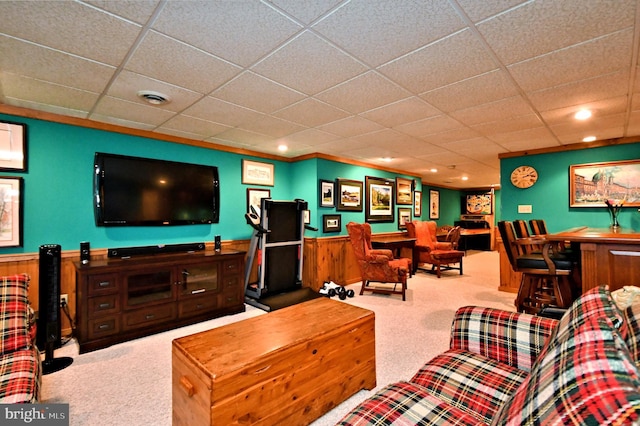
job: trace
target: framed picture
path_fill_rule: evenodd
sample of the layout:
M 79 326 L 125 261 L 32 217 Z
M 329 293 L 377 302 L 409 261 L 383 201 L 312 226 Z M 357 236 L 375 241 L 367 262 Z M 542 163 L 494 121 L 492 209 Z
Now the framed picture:
M 471 194 L 466 196 L 466 214 L 481 214 L 485 215 L 492 214 L 492 194 L 477 194 L 473 195 Z
M 398 229 L 401 230 L 406 230 L 406 223 L 411 221 L 411 208 L 398 208 Z
M 274 186 L 274 165 L 272 164 L 242 159 L 242 184 L 250 184 L 270 186 Z
M 319 183 L 320 187 L 319 188 L 320 198 L 319 207 L 335 207 L 335 182 L 327 180 L 320 180 Z
M 338 178 L 337 181 L 337 185 L 336 210 L 343 211 L 363 211 L 363 183 L 360 181 Z
M 365 220 L 368 222 L 394 222 L 394 193 L 395 183 L 387 179 L 366 176 L 365 180 L 366 184 L 366 201 Z
M 570 207 L 606 207 L 605 200 L 609 199 L 618 200 L 625 200 L 624 206 L 635 207 L 640 207 L 640 194 L 638 190 L 640 186 L 640 160 L 630 160 L 628 161 L 605 162 L 576 165 L 571 165 L 569 170 L 570 190 Z
M 259 217 L 261 213 L 261 200 L 264 198 L 270 198 L 270 189 L 248 188 L 247 191 L 247 213 L 251 213 L 253 209 Z
M 429 193 L 429 218 L 432 219 L 439 219 L 439 191 L 435 190 L 430 190 Z
M 303 213 L 303 223 L 306 224 L 310 224 L 311 220 L 311 214 L 310 210 L 304 210 Z
M 396 177 L 396 205 L 411 205 L 413 200 L 412 199 L 412 193 L 413 181 L 408 179 Z
M 421 215 L 422 206 L 421 202 L 422 203 L 421 199 L 422 193 L 421 191 L 414 191 L 414 206 L 413 204 L 414 210 L 414 217 L 420 217 Z
M 21 172 L 26 171 L 26 124 L 0 121 L 0 170 L 8 171 Z
M 323 233 L 337 232 L 341 232 L 341 215 L 337 214 L 338 215 L 323 215 Z
M 22 178 L 6 177 L 0 177 L 0 247 L 18 247 L 22 246 L 23 227 L 22 222 L 23 215 L 22 210 Z

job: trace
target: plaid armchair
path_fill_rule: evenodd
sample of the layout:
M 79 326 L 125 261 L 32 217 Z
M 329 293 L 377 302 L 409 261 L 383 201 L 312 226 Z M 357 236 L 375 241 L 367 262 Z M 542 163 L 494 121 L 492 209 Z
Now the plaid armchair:
M 35 322 L 33 313 L 28 300 L 28 290 L 30 278 L 26 273 L 17 275 L 1 277 L 0 292 L 0 322 L 2 326 L 2 331 L 0 335 L 0 403 L 35 403 L 39 401 L 42 371 L 39 351 L 35 344 Z
M 456 312 L 452 325 L 450 349 L 425 364 L 411 379 L 386 386 L 355 408 L 341 420 L 340 425 L 406 424 L 451 425 L 633 425 L 640 421 L 640 375 L 637 365 L 640 353 L 640 302 L 622 313 L 612 300 L 605 286 L 584 293 L 559 320 L 481 307 L 463 307 Z

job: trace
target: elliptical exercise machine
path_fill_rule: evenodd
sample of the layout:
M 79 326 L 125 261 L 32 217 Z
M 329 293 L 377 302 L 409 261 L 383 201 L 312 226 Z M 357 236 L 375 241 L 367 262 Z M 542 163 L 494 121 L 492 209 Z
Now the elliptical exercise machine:
M 268 312 L 321 296 L 309 288 L 302 286 L 304 235 L 304 229 L 317 231 L 317 229 L 304 224 L 304 215 L 309 206 L 306 201 L 299 199 L 291 201 L 275 201 L 269 198 L 261 199 L 260 214 L 254 209 L 245 215 L 246 222 L 255 229 L 251 238 L 245 270 L 245 302 Z M 251 272 L 257 259 L 257 282 L 250 283 Z

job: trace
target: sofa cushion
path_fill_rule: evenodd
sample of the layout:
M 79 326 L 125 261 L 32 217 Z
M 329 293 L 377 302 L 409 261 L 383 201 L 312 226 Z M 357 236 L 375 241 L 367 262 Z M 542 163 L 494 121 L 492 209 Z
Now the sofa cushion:
M 14 351 L 9 354 L 0 355 L 0 404 L 19 403 L 36 403 L 39 399 L 40 387 L 41 367 L 39 354 L 35 345 L 33 348 Z
M 601 425 L 612 424 L 631 424 L 639 419 L 640 407 L 640 382 L 637 370 L 623 341 L 616 330 L 606 321 L 587 321 L 576 329 L 572 334 L 549 350 L 536 365 L 509 402 L 502 407 L 495 420 L 493 425 L 550 424 L 558 425 L 571 424 Z
M 410 381 L 426 388 L 429 393 L 460 409 L 486 423 L 490 423 L 498 410 L 511 396 L 527 376 L 527 372 L 470 352 L 457 350 L 450 350 L 437 356 L 422 367 Z
M 2 282 L 0 285 L 0 325 L 1 329 L 0 338 L 0 354 L 7 354 L 17 350 L 30 348 L 31 344 L 29 333 L 29 313 L 30 315 L 28 296 L 29 277 L 26 273 L 10 276 L 5 276 L 1 278 Z
M 628 330 L 626 341 L 627 346 L 633 359 L 637 366 L 640 366 L 640 303 L 633 303 L 624 310 L 624 314 Z
M 431 425 L 435 426 L 442 425 L 486 425 L 484 423 L 428 393 L 421 386 L 407 382 L 399 382 L 385 387 L 380 390 L 360 404 L 343 418 L 337 425 L 361 426 L 368 425 Z

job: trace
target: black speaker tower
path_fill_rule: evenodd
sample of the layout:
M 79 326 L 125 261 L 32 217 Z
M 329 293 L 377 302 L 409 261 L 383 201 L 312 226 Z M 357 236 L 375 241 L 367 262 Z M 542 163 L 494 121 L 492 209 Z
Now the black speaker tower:
M 60 288 L 61 274 L 61 246 L 56 244 L 46 244 L 39 247 L 39 309 L 36 340 L 36 344 L 40 350 L 45 349 L 45 359 L 43 363 L 43 374 L 49 374 L 60 370 L 70 365 L 73 361 L 71 357 L 54 358 L 53 351 L 61 346 Z

